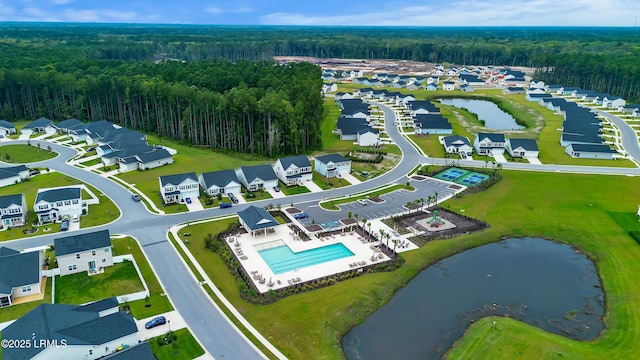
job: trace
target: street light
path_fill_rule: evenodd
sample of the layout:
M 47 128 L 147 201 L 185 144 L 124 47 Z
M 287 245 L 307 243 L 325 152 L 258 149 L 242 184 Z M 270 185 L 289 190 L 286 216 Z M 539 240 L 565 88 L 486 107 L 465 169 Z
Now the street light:
M 169 329 L 169 334 L 171 331 L 170 324 L 170 320 L 167 321 Z

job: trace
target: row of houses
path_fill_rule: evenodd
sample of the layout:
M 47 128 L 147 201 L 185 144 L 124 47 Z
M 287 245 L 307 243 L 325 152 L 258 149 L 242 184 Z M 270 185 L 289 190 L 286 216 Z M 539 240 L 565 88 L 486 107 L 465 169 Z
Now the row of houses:
M 488 155 L 493 156 L 497 154 L 503 154 L 505 150 L 514 158 L 537 158 L 539 154 L 537 143 L 534 139 L 514 138 L 505 139 L 505 135 L 501 133 L 483 133 L 481 132 L 476 135 L 472 146 L 468 138 L 458 135 L 444 136 L 439 139 L 444 148 L 446 153 L 455 154 L 459 154 L 463 159 L 471 155 L 474 149 L 478 155 Z
M 427 100 L 411 100 L 404 103 L 405 110 L 412 118 L 416 134 L 452 134 L 453 131 L 451 123 L 440 113 L 440 109 L 431 102 Z
M 377 146 L 380 142 L 379 135 L 379 131 L 371 126 L 371 117 L 369 105 L 358 98 L 354 98 L 351 96 L 342 96 L 335 99 L 341 110 L 341 115 L 337 122 L 336 131 L 339 135 L 341 140 L 354 141 L 360 146 Z
M 307 156 L 298 156 L 279 158 L 274 165 L 267 164 L 251 166 L 242 166 L 234 170 L 223 170 L 203 173 L 198 175 L 194 172 L 164 176 L 159 176 L 159 185 L 161 195 L 165 204 L 187 202 L 187 199 L 194 199 L 199 197 L 200 189 L 207 195 L 212 196 L 219 194 L 240 194 L 243 187 L 250 192 L 276 187 L 281 180 L 286 186 L 301 185 L 312 180 L 312 166 Z M 331 178 L 343 176 L 351 172 L 351 161 L 340 154 L 328 154 L 314 158 L 315 171 L 327 178 Z

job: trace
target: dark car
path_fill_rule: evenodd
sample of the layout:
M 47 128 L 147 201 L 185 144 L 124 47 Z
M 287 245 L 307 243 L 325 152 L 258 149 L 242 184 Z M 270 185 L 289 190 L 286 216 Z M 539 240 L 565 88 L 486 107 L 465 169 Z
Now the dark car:
M 61 222 L 60 231 L 67 231 L 69 228 L 69 220 L 64 220 Z
M 163 316 L 158 316 L 149 321 L 145 324 L 145 328 L 148 329 L 161 325 L 165 324 L 167 321 L 165 317 Z
M 141 201 L 140 196 L 137 194 L 132 194 L 131 197 L 133 201 L 137 202 Z
M 233 204 L 238 204 L 238 199 L 232 194 L 234 193 L 229 193 L 228 196 L 230 200 L 231 200 Z
M 193 201 L 189 198 L 186 198 L 185 201 L 187 204 L 191 204 L 192 202 Z
M 296 219 L 305 219 L 309 217 L 308 214 L 304 213 L 298 213 L 293 216 L 295 220 Z
M 232 207 L 232 204 L 224 202 L 221 202 L 219 206 L 222 210 L 224 208 L 228 208 Z
M 29 174 L 30 176 L 34 176 L 40 174 L 40 170 L 36 169 L 32 169 L 34 170 L 30 170 Z
M 273 190 L 276 192 L 280 192 L 280 187 L 279 186 L 275 186 L 274 188 L 273 186 Z

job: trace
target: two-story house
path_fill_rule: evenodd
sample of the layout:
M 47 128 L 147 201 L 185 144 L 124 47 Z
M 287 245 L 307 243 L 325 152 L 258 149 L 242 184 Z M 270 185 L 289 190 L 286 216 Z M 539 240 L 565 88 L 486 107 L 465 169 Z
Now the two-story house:
M 15 299 L 44 292 L 44 286 L 41 286 L 42 280 L 42 267 L 44 263 L 44 250 L 25 252 L 21 252 L 5 247 L 0 247 L 0 308 L 13 305 Z M 7 349 L 3 349 L 3 357 L 4 353 Z M 3 330 L 4 339 L 6 335 Z
M 476 151 L 479 155 L 488 155 L 490 156 L 495 153 L 502 154 L 504 151 L 505 142 L 505 138 L 504 134 L 500 133 L 483 133 L 481 132 L 476 135 L 474 142 L 474 147 Z
M 71 216 L 86 214 L 88 208 L 82 201 L 82 185 L 70 187 L 53 188 L 45 189 L 39 189 L 36 198 L 33 209 L 37 216 L 39 224 L 61 220 L 63 216 Z
M 100 231 L 54 239 L 54 244 L 57 262 L 60 272 L 60 276 L 63 276 L 80 272 L 101 273 L 106 266 L 113 266 L 112 248 L 109 231 L 107 230 Z
M 267 188 L 272 188 L 278 185 L 278 178 L 274 171 L 272 166 L 265 164 L 266 165 L 247 166 L 243 166 L 237 169 L 236 174 L 243 186 L 249 191 L 255 191 Z
M 194 172 L 164 176 L 160 176 L 159 179 L 160 193 L 165 204 L 189 202 L 192 201 L 189 199 L 195 199 L 199 197 L 199 185 L 197 177 Z
M 236 193 L 241 193 L 241 183 L 234 170 L 222 170 L 220 171 L 201 173 L 198 178 L 200 185 L 205 193 L 209 195 Z
M 0 196 L 0 229 L 26 225 L 27 220 L 27 210 L 25 196 L 24 194 L 14 194 L 10 195 Z
M 287 186 L 298 185 L 302 185 L 304 182 L 312 180 L 312 168 L 308 157 L 304 155 L 289 157 L 279 158 L 273 166 L 274 171 L 279 179 Z
M 340 154 L 328 154 L 326 155 L 319 156 L 314 159 L 315 170 L 326 178 L 332 178 L 346 175 L 351 173 L 351 160 L 347 159 L 347 158 Z

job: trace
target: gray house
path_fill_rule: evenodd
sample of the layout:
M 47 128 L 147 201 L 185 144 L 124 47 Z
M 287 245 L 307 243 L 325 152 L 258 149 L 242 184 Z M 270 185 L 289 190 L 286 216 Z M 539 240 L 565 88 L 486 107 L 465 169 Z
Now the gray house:
M 57 261 L 61 276 L 86 271 L 90 273 L 101 273 L 105 267 L 113 265 L 111 242 L 108 229 L 100 231 L 77 235 L 54 239 L 54 243 Z
M 234 170 L 222 170 L 220 171 L 201 173 L 198 178 L 201 187 L 206 194 L 211 195 L 233 193 L 241 193 L 241 183 Z
M 242 166 L 236 170 L 236 175 L 244 187 L 249 191 L 256 191 L 262 189 L 274 187 L 278 185 L 278 178 L 273 169 L 272 166 L 265 164 L 266 165 L 246 166 Z
M 21 252 L 5 247 L 0 247 L 0 308 L 13 305 L 18 298 L 41 293 L 46 289 L 41 288 L 42 270 L 44 255 L 44 251 Z M 7 339 L 6 334 L 3 330 L 3 337 Z M 3 356 L 5 356 L 6 349 L 3 349 Z

